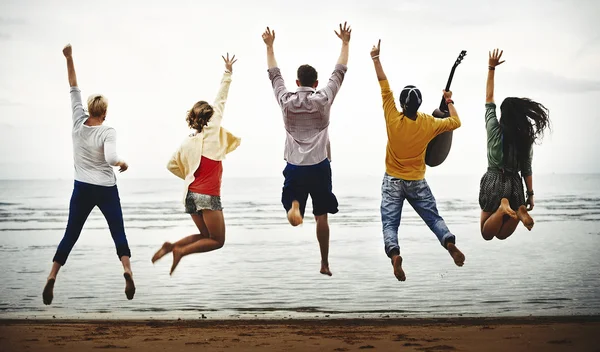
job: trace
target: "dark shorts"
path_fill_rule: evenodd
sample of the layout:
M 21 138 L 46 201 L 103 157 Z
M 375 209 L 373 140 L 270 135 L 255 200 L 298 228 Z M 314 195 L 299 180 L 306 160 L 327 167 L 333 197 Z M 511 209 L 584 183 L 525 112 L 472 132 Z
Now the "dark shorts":
M 300 203 L 300 210 L 303 217 L 309 194 L 312 200 L 313 212 L 315 216 L 323 215 L 329 213 L 334 214 L 338 212 L 338 202 L 332 191 L 332 174 L 329 160 L 326 159 L 319 164 L 307 166 L 301 166 L 293 165 L 288 163 L 283 173 L 285 179 L 282 194 L 282 203 L 286 211 L 290 209 L 293 201 L 296 200 Z
M 494 169 L 488 169 L 481 179 L 480 184 L 479 203 L 482 210 L 486 212 L 495 212 L 498 208 L 502 198 L 507 198 L 512 209 L 516 211 L 522 205 L 526 205 L 525 201 L 523 185 L 521 178 L 519 174 L 512 174 L 504 173 L 500 170 Z

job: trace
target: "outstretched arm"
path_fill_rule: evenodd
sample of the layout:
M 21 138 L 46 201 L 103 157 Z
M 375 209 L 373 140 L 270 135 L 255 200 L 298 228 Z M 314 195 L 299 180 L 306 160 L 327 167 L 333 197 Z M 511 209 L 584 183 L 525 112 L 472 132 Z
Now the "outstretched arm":
M 494 51 L 489 53 L 489 59 L 488 74 L 486 88 L 486 103 L 494 103 L 494 81 L 495 67 L 503 63 L 504 61 L 500 61 L 503 51 L 498 49 L 494 49 Z
M 234 55 L 230 58 L 228 52 L 226 57 L 222 55 L 225 65 L 225 69 L 218 92 L 212 107 L 213 107 L 214 112 L 208 123 L 204 128 L 204 132 L 208 134 L 211 129 L 219 129 L 221 125 L 225 105 L 228 95 L 228 93 L 232 79 L 232 75 L 233 65 L 237 60 Z
M 371 50 L 371 57 L 374 63 L 376 73 L 378 80 L 379 81 L 383 81 L 387 80 L 387 78 L 383 70 L 380 60 L 380 46 L 381 40 L 379 40 L 377 46 L 373 46 Z
M 435 118 L 434 122 L 435 124 L 435 135 L 448 131 L 455 130 L 461 126 L 461 122 L 457 112 L 454 106 L 454 103 L 452 99 L 452 92 L 443 90 L 443 95 L 447 105 L 450 116 L 446 118 Z
M 275 58 L 273 46 L 275 38 L 275 30 L 271 31 L 269 27 L 268 27 L 262 35 L 263 41 L 265 42 L 267 50 L 267 58 L 268 68 L 270 69 L 278 66 Z
M 349 43 L 351 35 L 351 29 L 349 25 L 348 27 L 346 21 L 343 26 L 343 28 L 341 23 L 339 26 L 340 27 L 339 32 L 334 31 L 337 36 L 342 40 L 342 45 L 340 55 L 336 64 L 347 65 L 348 61 L 349 53 Z
M 68 76 L 70 87 L 74 87 L 78 86 L 77 81 L 77 80 L 72 54 L 72 48 L 70 44 L 67 44 L 63 49 L 63 53 L 65 57 L 67 62 Z
M 275 38 L 275 31 L 273 31 L 268 26 L 265 31 L 262 35 L 262 37 L 267 49 L 267 55 L 268 71 L 269 75 L 277 102 L 282 106 L 283 102 L 283 98 L 288 92 L 285 86 L 285 83 L 281 74 L 280 70 L 277 66 L 274 54 L 273 46 Z

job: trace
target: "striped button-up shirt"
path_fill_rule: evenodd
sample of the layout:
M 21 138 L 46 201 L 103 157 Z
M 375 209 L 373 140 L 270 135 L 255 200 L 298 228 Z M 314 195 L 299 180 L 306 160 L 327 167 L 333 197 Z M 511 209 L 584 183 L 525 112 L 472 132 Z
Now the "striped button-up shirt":
M 276 98 L 282 110 L 286 132 L 286 138 L 284 158 L 288 163 L 295 165 L 316 165 L 327 158 L 331 160 L 331 155 L 328 131 L 331 106 L 336 95 L 340 88 L 348 66 L 337 64 L 326 86 L 320 90 L 316 90 L 310 87 L 298 87 L 297 92 L 289 92 L 286 88 L 279 68 L 275 67 L 268 70 Z

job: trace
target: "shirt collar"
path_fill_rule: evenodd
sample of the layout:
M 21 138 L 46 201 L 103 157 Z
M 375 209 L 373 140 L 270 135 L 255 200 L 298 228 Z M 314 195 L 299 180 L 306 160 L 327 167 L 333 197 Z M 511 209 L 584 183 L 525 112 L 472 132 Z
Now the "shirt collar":
M 311 87 L 302 86 L 297 88 L 296 92 L 311 92 L 315 93 L 316 91 L 315 89 Z

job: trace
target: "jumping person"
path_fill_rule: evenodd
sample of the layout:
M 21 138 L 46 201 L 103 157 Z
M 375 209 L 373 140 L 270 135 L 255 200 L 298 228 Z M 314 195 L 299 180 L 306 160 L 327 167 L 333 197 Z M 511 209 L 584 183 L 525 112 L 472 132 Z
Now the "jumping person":
M 185 139 L 168 163 L 167 167 L 174 175 L 185 180 L 184 197 L 185 212 L 190 214 L 200 233 L 188 236 L 174 243 L 165 242 L 152 258 L 153 263 L 168 253 L 173 252 L 173 261 L 170 274 L 172 274 L 183 257 L 191 254 L 212 251 L 223 247 L 225 240 L 225 225 L 220 195 L 223 169 L 222 162 L 227 154 L 236 149 L 240 143 L 240 139 L 234 136 L 221 126 L 224 108 L 232 78 L 232 66 L 236 62 L 235 55 L 230 59 L 228 54 L 223 59 L 225 63 L 225 70 L 217 96 L 212 106 L 205 101 L 198 101 L 188 112 L 186 120 L 193 133 Z
M 455 238 L 438 212 L 435 199 L 425 179 L 425 155 L 428 142 L 441 133 L 459 128 L 461 123 L 451 98 L 452 92 L 443 92 L 451 117 L 440 119 L 417 111 L 422 101 L 422 94 L 415 86 L 409 85 L 402 90 L 399 100 L 403 112 L 397 110 L 394 98 L 380 60 L 380 41 L 370 52 L 381 89 L 388 139 L 386 151 L 386 171 L 382 184 L 381 214 L 385 251 L 391 260 L 396 278 L 401 281 L 405 281 L 406 277 L 402 267 L 402 259 L 398 242 L 398 232 L 404 200 L 407 200 L 437 237 L 443 247 L 447 249 L 457 266 L 463 266 L 465 257 L 455 244 Z
M 284 155 L 287 164 L 283 172 L 284 180 L 282 195 L 282 204 L 287 213 L 288 222 L 293 226 L 302 224 L 308 196 L 311 196 L 316 225 L 317 238 L 319 243 L 321 256 L 321 274 L 331 276 L 328 259 L 329 251 L 329 236 L 328 213 L 333 214 L 338 213 L 338 202 L 332 191 L 332 177 L 330 163 L 331 157 L 328 130 L 330 118 L 330 110 L 335 97 L 339 90 L 347 70 L 348 55 L 351 30 L 345 22 L 336 34 L 342 41 L 341 53 L 329 81 L 323 89 L 317 90 L 318 82 L 317 71 L 309 65 L 303 65 L 298 68 L 296 83 L 298 87 L 296 92 L 289 92 L 286 88 L 279 68 L 275 59 L 273 45 L 276 33 L 267 28 L 262 37 L 267 49 L 268 72 L 277 101 L 281 108 L 286 132 L 286 139 Z
M 53 265 L 43 292 L 43 302 L 47 305 L 51 304 L 53 297 L 53 289 L 59 269 L 64 265 L 72 249 L 79 237 L 85 222 L 94 207 L 98 206 L 108 223 L 110 231 L 116 247 L 117 254 L 124 268 L 124 275 L 126 283 L 125 292 L 128 299 L 134 299 L 135 289 L 130 262 L 131 254 L 125 234 L 122 212 L 115 174 L 112 167 L 119 167 L 119 171 L 124 173 L 128 168 L 128 164 L 117 156 L 116 149 L 116 133 L 114 129 L 103 124 L 106 118 L 108 102 L 104 96 L 97 94 L 89 97 L 87 103 L 89 116 L 85 113 L 82 102 L 81 92 L 78 86 L 72 53 L 72 45 L 68 45 L 62 50 L 67 62 L 68 76 L 70 90 L 73 122 L 72 127 L 73 152 L 74 160 L 74 187 L 70 203 L 68 221 L 64 236 L 58 247 L 53 260 Z
M 481 232 L 484 240 L 490 240 L 495 237 L 502 240 L 508 238 L 515 230 L 520 221 L 528 230 L 532 229 L 534 222 L 528 212 L 532 210 L 534 206 L 532 168 L 533 143 L 542 137 L 545 129 L 550 127 L 548 110 L 541 104 L 526 98 L 508 97 L 500 105 L 501 115 L 499 122 L 496 115 L 496 106 L 494 102 L 494 76 L 496 67 L 505 61 L 500 61 L 503 52 L 497 49 L 489 53 L 489 62 L 486 90 L 486 111 L 485 116 L 487 135 L 487 148 L 488 170 L 481 179 L 479 201 L 481 209 Z M 525 200 L 521 178 L 525 178 L 527 196 Z

